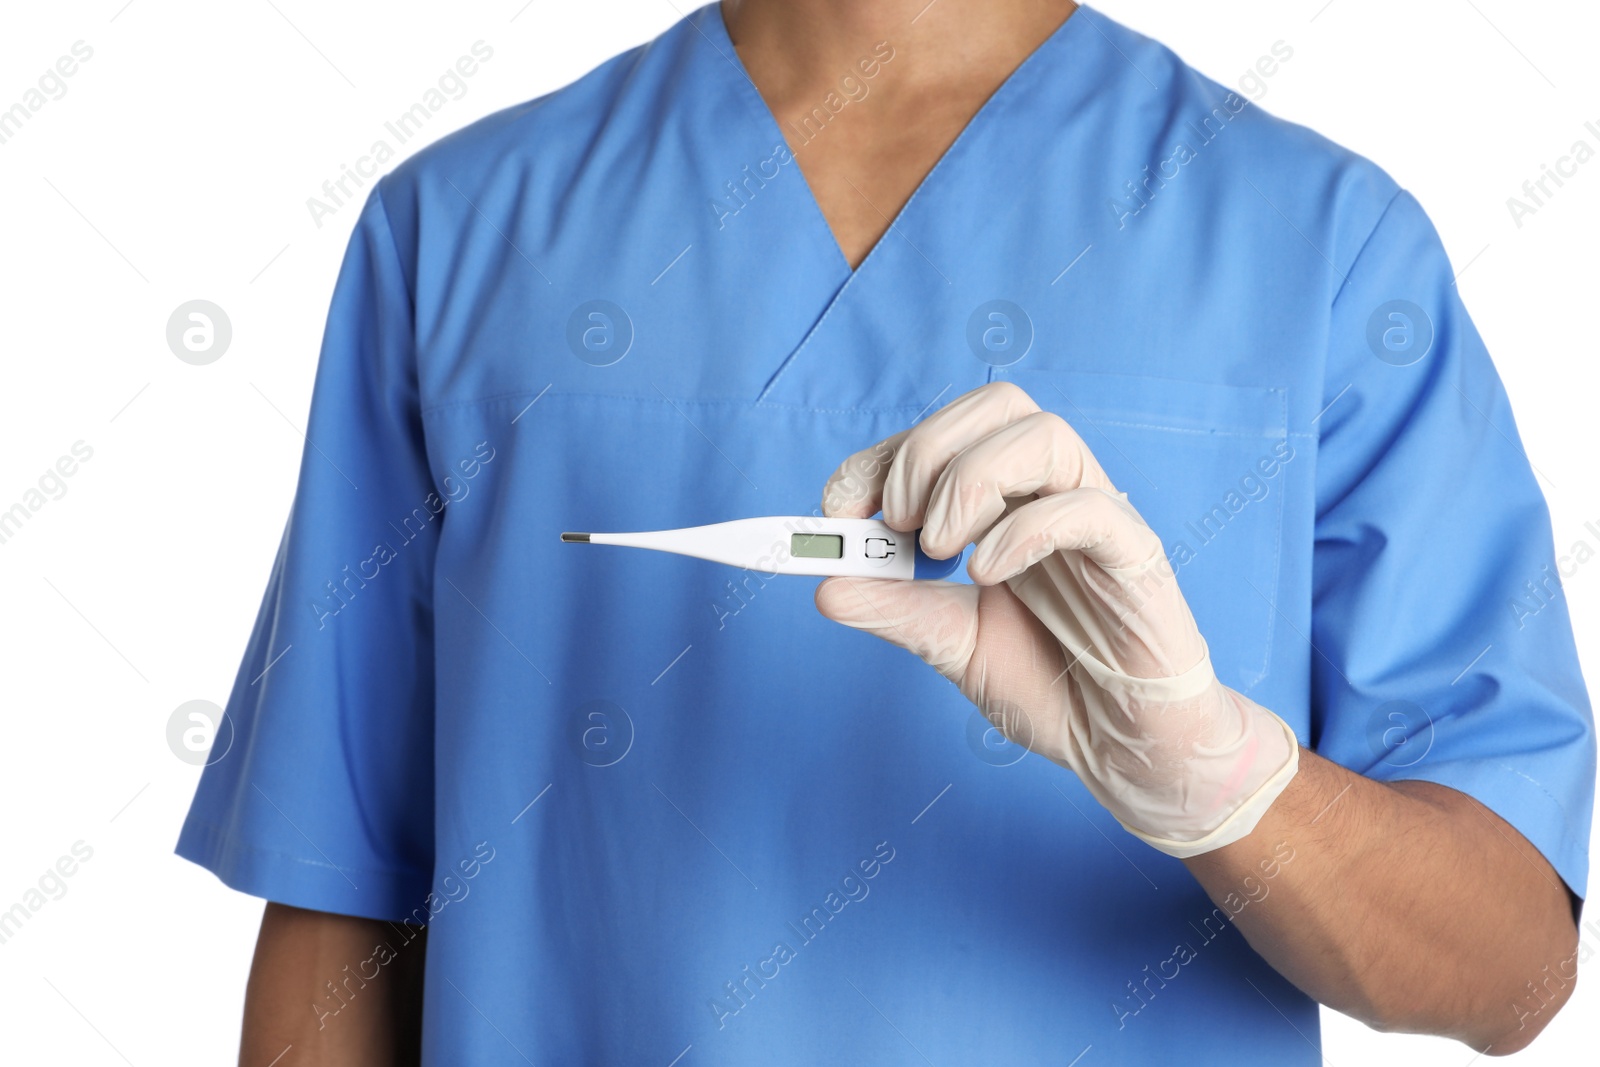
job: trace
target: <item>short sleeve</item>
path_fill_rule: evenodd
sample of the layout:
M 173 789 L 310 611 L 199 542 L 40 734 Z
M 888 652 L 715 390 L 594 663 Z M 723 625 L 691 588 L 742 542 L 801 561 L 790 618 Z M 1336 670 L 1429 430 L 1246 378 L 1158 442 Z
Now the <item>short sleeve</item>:
M 433 737 L 432 574 L 444 506 L 434 489 L 423 441 L 408 287 L 379 191 L 373 190 L 360 217 L 338 276 L 322 345 L 294 503 L 228 703 L 176 850 L 242 892 L 305 908 L 389 920 L 407 917 L 423 902 L 432 875 Z
M 1555 550 L 1550 518 L 1535 472 L 1521 445 L 1503 386 L 1462 303 L 1440 238 L 1417 202 L 1403 191 L 1390 204 L 1352 265 L 1333 305 L 1316 477 L 1317 508 L 1313 570 L 1313 748 L 1324 756 L 1376 780 L 1428 780 L 1469 794 L 1505 819 L 1545 856 L 1577 896 L 1585 895 L 1595 775 L 1595 733 L 1560 579 L 1587 546 Z

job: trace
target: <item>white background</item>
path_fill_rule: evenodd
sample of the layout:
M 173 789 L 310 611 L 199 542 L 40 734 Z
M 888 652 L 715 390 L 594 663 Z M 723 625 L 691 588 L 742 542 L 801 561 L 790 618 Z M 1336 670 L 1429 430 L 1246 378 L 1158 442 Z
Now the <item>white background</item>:
M 681 14 L 667 0 L 408 2 L 101 0 L 9 6 L 0 23 L 0 110 L 11 105 L 79 39 L 94 55 L 0 152 L 0 353 L 0 511 L 11 506 L 80 439 L 94 454 L 0 552 L 4 701 L 0 910 L 11 907 L 79 840 L 94 854 L 0 951 L 0 1058 L 8 1062 L 220 1064 L 235 1056 L 242 992 L 261 906 L 170 853 L 199 773 L 168 749 L 168 716 L 189 699 L 225 702 L 291 501 L 323 315 L 356 208 L 344 207 L 317 228 L 304 205 L 481 38 L 495 54 L 429 125 L 426 139 L 566 83 L 604 59 L 661 31 Z M 1510 391 L 1527 451 L 1542 475 L 1562 551 L 1581 538 L 1600 548 L 1600 485 L 1594 475 L 1599 159 L 1517 228 L 1505 201 L 1581 137 L 1597 147 L 1600 13 L 1590 4 L 1500 0 L 1102 0 L 1103 11 L 1168 44 L 1199 69 L 1230 85 L 1281 39 L 1295 52 L 1268 82 L 1261 104 L 1375 159 L 1421 200 L 1444 236 L 1472 311 Z M 1328 1063 L 1465 1067 L 1473 1051 L 1445 1040 L 1377 1034 L 1328 1014 L 1324 1050 Z M 179 304 L 198 297 L 219 303 L 233 321 L 232 348 L 209 367 L 180 363 L 165 344 L 165 322 Z M 1600 987 L 1590 979 L 1521 1063 L 1593 1062 Z M 1600 562 L 1586 564 L 1566 584 L 1588 678 L 1600 678 Z

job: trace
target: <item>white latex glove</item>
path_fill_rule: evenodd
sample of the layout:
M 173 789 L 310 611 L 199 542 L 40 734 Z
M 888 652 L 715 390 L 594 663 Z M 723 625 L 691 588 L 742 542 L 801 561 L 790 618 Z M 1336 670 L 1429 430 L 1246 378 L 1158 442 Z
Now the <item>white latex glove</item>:
M 965 394 L 915 426 L 846 459 L 825 486 L 823 508 L 828 516 L 870 517 L 881 508 L 885 522 L 901 532 L 922 527 L 922 546 L 933 557 L 948 558 L 976 543 L 968 568 L 974 584 L 830 577 L 818 586 L 815 603 L 825 616 L 915 652 L 957 686 L 1007 738 L 1072 770 L 1127 830 L 1169 855 L 1186 857 L 1213 850 L 1246 836 L 1297 771 L 1299 744 L 1286 722 L 1216 680 L 1205 645 L 1156 535 L 1111 483 L 1085 444 L 1063 419 L 1041 410 L 1019 386 L 999 381 Z

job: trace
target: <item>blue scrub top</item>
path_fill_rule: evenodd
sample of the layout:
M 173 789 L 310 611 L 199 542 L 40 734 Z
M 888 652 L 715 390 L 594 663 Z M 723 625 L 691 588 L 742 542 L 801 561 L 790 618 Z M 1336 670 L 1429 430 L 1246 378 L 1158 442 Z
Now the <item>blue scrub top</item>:
M 1218 909 L 1181 865 L 1129 837 L 1067 771 L 1001 742 L 951 684 L 907 653 L 818 616 L 811 579 L 774 577 L 669 555 L 561 544 L 561 530 L 631 530 L 816 511 L 823 482 L 842 459 L 983 382 L 1009 379 L 1071 423 L 1167 544 L 1222 681 L 1277 712 L 1319 753 L 1373 778 L 1434 780 L 1477 797 L 1518 829 L 1583 894 L 1596 753 L 1544 502 L 1485 347 L 1462 306 L 1439 238 L 1416 201 L 1373 164 L 1256 108 L 1090 6 L 1071 17 L 997 90 L 852 274 L 788 149 L 829 129 L 781 130 L 749 80 L 713 4 L 563 90 L 491 116 L 417 154 L 370 190 L 332 300 L 296 500 L 219 735 L 230 747 L 204 774 L 177 849 L 239 890 L 305 908 L 429 924 L 424 1038 L 428 1063 L 985 1063 L 1317 1064 L 1317 1007 L 1252 953 L 1231 918 L 1272 890 L 1270 875 Z M 401 930 L 338 976 L 315 1011 L 332 1014 L 409 944 Z M 895 76 L 891 41 L 874 76 Z M 1261 858 L 1293 863 L 1292 843 Z

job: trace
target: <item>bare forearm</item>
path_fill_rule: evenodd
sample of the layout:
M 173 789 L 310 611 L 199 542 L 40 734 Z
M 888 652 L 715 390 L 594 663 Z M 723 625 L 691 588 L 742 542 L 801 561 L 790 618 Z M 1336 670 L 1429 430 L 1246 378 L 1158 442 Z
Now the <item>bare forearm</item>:
M 265 1067 L 277 1063 L 308 1067 L 337 1064 L 343 1067 L 398 1067 L 419 1062 L 423 961 L 426 931 L 370 920 L 267 904 L 248 983 L 240 1057 L 241 1067 Z
M 1496 1055 L 1514 1052 L 1531 1041 L 1572 993 L 1577 935 L 1569 893 L 1548 862 L 1502 819 L 1457 790 L 1423 782 L 1378 783 L 1302 749 L 1299 773 L 1247 838 L 1185 862 L 1216 903 L 1248 901 L 1234 920 L 1255 950 L 1308 995 L 1377 1028 L 1445 1035 Z M 1290 850 L 1292 861 L 1262 866 L 1267 861 Z

